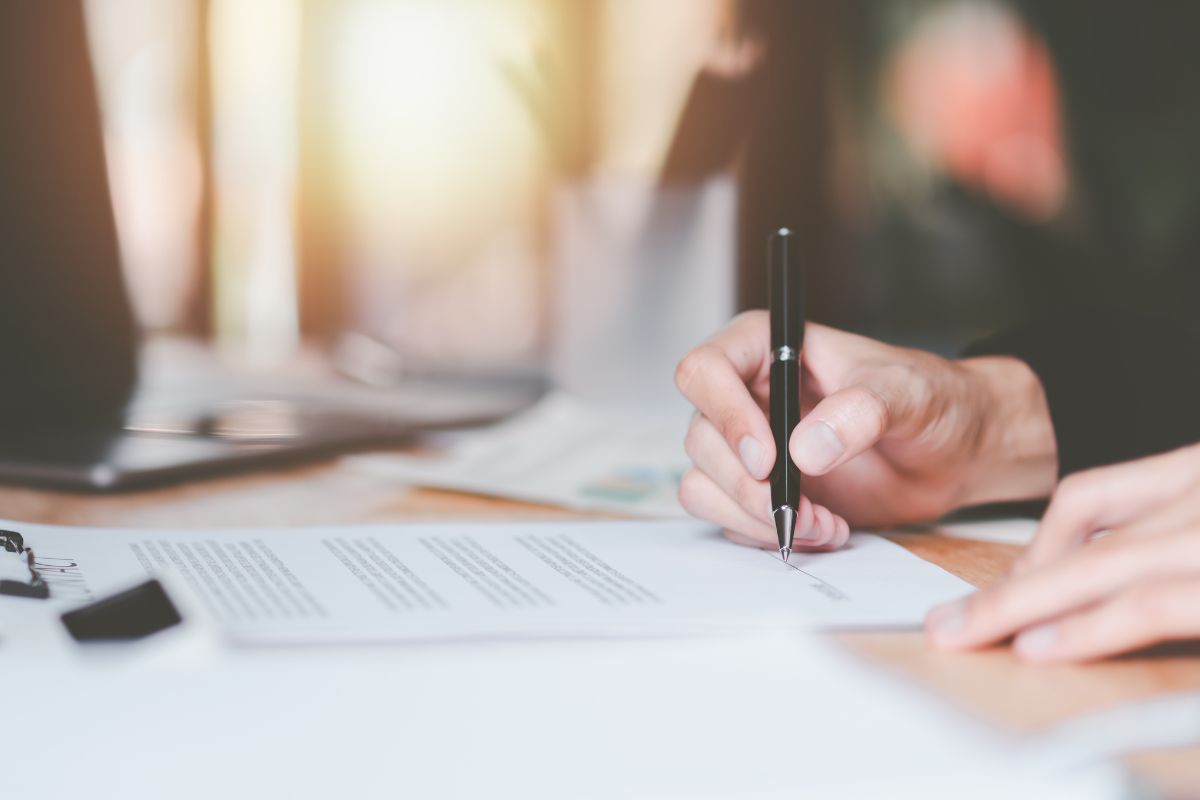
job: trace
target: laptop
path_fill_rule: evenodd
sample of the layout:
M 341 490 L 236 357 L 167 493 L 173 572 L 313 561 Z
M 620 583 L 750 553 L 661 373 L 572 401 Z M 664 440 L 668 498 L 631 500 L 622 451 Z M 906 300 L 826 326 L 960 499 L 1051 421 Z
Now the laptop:
M 125 289 L 106 171 L 98 103 L 90 63 L 81 2 L 0 2 L 0 283 L 0 481 L 46 484 L 83 489 L 112 490 L 190 478 L 209 473 L 404 441 L 421 430 L 490 421 L 526 406 L 542 391 L 539 379 L 409 379 L 385 390 L 338 378 L 332 368 L 315 378 L 288 374 L 232 375 L 196 345 L 165 353 L 159 343 L 144 348 Z

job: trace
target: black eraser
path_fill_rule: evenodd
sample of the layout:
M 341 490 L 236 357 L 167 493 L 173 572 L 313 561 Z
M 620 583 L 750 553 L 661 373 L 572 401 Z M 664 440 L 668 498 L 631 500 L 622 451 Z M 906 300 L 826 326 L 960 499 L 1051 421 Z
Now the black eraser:
M 128 641 L 142 638 L 180 623 L 182 618 L 159 581 L 150 580 L 123 592 L 63 614 L 61 618 L 70 635 L 77 641 Z
M 0 580 L 0 595 L 34 599 L 48 599 L 50 595 L 49 588 L 45 583 L 26 583 L 10 580 Z

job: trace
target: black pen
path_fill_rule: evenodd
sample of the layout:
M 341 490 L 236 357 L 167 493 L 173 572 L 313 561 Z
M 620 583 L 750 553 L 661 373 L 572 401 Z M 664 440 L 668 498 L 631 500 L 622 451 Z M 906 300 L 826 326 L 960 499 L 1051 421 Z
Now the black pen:
M 781 558 L 786 562 L 790 556 L 800 499 L 800 474 L 789 454 L 788 445 L 792 433 L 799 420 L 800 399 L 801 349 L 803 343 L 805 323 L 801 291 L 801 278 L 794 236 L 788 228 L 781 228 L 770 235 L 768 242 L 768 262 L 770 297 L 771 362 L 770 371 L 770 422 L 776 447 L 776 459 L 771 475 L 772 512 L 776 528 Z

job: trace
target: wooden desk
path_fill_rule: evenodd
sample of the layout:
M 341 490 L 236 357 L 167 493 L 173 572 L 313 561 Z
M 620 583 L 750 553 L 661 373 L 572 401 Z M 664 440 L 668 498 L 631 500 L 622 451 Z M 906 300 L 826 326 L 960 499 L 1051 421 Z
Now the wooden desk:
M 428 490 L 398 490 L 392 482 L 351 471 L 335 461 L 312 466 L 221 478 L 133 494 L 93 495 L 0 486 L 0 517 L 43 523 L 115 527 L 168 527 L 181 528 L 235 526 L 271 527 L 432 519 L 581 519 L 584 515 L 545 507 Z M 1200 651 L 1132 657 L 1083 667 L 1033 667 L 1020 664 L 1005 647 L 966 655 L 929 651 L 918 633 L 841 635 L 837 640 L 860 656 L 908 675 L 993 724 L 1015 730 L 1036 730 L 1086 712 L 1167 692 L 1200 689 Z M 953 539 L 933 532 L 895 534 L 892 538 L 915 553 L 977 585 L 1001 576 L 1019 551 L 1013 546 Z M 1176 751 L 1139 754 L 1128 759 L 1134 770 L 1149 777 L 1169 797 L 1200 797 L 1200 747 Z

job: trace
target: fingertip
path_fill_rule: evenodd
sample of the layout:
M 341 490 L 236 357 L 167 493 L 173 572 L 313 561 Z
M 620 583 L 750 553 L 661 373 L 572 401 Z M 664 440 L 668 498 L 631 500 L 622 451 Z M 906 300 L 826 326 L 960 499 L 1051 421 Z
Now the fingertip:
M 816 506 L 815 516 L 817 521 L 816 524 L 820 531 L 819 546 L 831 549 L 835 544 L 838 533 L 838 521 L 836 516 L 827 508 L 823 506 Z
M 824 420 L 815 420 L 807 424 L 803 422 L 795 429 L 789 442 L 789 452 L 798 469 L 803 473 L 810 475 L 823 475 L 839 463 L 846 451 L 845 445 L 832 426 Z
M 848 522 L 840 517 L 836 517 L 837 527 L 834 539 L 834 543 L 835 549 L 840 548 L 846 545 L 850 537 L 850 530 Z
M 768 476 L 773 465 L 769 448 L 752 435 L 743 435 L 738 443 L 737 450 L 742 463 L 753 478 L 760 481 Z
M 938 649 L 958 649 L 962 647 L 964 633 L 967 626 L 967 608 L 965 599 L 941 605 L 932 609 L 926 617 L 925 628 L 927 639 Z
M 828 545 L 836 538 L 836 526 L 832 513 L 821 506 L 812 503 L 812 521 L 807 531 L 798 543 L 805 548 L 815 550 L 828 549 Z
M 944 647 L 939 643 L 934 625 L 931 621 L 933 615 L 937 609 L 935 608 L 928 612 L 923 623 L 923 635 L 928 645 L 937 649 L 944 649 Z
M 819 530 L 826 535 L 832 532 L 834 528 L 834 522 L 831 512 L 823 506 L 818 505 L 814 505 L 814 528 Z
M 1059 627 L 1051 622 L 1029 628 L 1019 633 L 1014 639 L 1013 648 L 1017 655 L 1023 660 L 1033 662 L 1047 662 L 1056 660 L 1062 656 L 1059 652 L 1060 638 Z
M 696 509 L 698 505 L 698 493 L 702 491 L 700 484 L 702 480 L 701 474 L 695 467 L 686 471 L 679 482 L 676 493 L 677 499 L 686 512 L 693 516 L 698 516 Z

